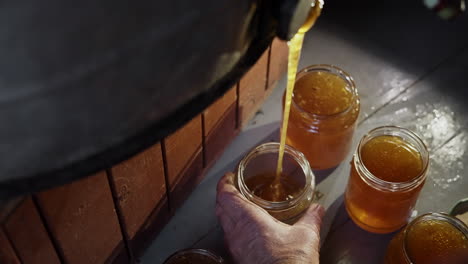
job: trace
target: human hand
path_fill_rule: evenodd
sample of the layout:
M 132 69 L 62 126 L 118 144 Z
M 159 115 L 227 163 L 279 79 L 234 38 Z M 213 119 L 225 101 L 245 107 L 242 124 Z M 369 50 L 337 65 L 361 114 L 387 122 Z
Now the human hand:
M 319 264 L 319 258 L 320 226 L 324 211 L 323 207 L 317 204 L 312 204 L 300 220 L 293 225 L 289 225 L 281 222 L 269 215 L 268 212 L 249 201 L 238 192 L 234 185 L 234 174 L 228 172 L 219 182 L 217 188 L 217 195 L 216 214 L 224 231 L 226 243 L 236 263 L 247 264 L 251 263 L 258 264 L 303 264 L 308 263 Z

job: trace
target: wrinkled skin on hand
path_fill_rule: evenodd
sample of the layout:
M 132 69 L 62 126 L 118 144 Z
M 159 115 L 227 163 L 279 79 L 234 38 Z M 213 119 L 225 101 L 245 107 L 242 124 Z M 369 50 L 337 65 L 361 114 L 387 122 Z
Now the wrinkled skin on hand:
M 271 216 L 263 209 L 257 206 L 242 196 L 234 186 L 234 175 L 228 172 L 219 182 L 217 188 L 217 195 L 216 214 L 224 231 L 226 243 L 236 263 L 245 264 L 281 264 L 285 263 L 290 264 L 319 264 L 319 244 L 320 238 L 319 234 L 321 222 L 324 212 L 323 207 L 317 204 L 312 204 L 307 211 L 299 221 L 293 225 L 284 224 Z

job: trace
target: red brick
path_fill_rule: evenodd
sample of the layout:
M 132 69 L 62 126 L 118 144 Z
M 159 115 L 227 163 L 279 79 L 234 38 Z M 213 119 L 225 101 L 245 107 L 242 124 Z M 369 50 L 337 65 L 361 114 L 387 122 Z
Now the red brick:
M 180 176 L 177 180 L 173 185 L 170 192 L 170 210 L 174 211 L 181 206 L 198 184 L 203 178 L 203 164 L 202 149 L 200 148 L 192 157 L 187 163 L 184 169 L 181 171 Z
M 205 160 L 205 167 L 210 167 L 231 141 L 237 133 L 236 127 L 237 113 L 236 109 L 237 105 L 237 84 L 227 92 L 223 97 L 219 99 L 205 110 L 203 114 L 204 120 L 204 148 L 203 148 Z
M 42 211 L 51 231 L 63 253 L 65 261 L 72 264 L 113 262 L 114 255 L 119 254 L 123 249 L 122 237 L 111 194 L 106 173 L 101 172 L 81 180 L 56 188 L 42 192 L 38 194 L 38 200 Z
M 0 229 L 0 263 L 5 264 L 20 264 L 20 262 L 9 241 L 2 229 Z
M 1 203 L 0 210 L 0 223 L 4 223 L 5 219 L 17 208 L 19 204 L 21 204 L 25 197 L 19 196 L 21 197 L 14 198 L 6 201 L 2 201 Z
M 289 48 L 286 41 L 283 41 L 277 38 L 275 38 L 272 43 L 271 47 L 270 58 L 269 71 L 268 84 L 268 88 L 274 88 L 279 80 L 287 73 L 288 57 Z
M 201 115 L 198 115 L 184 126 L 171 135 L 164 139 L 165 151 L 167 167 L 167 177 L 169 186 L 171 190 L 174 189 L 176 183 L 182 175 L 182 171 L 188 167 L 190 162 L 192 161 L 196 153 L 200 151 L 202 147 L 202 130 Z
M 241 124 L 241 127 L 245 125 L 255 113 L 261 105 L 265 97 L 265 91 L 267 86 L 268 56 L 268 49 L 264 53 L 256 63 L 242 78 L 239 83 L 239 124 Z
M 152 212 L 162 200 L 166 198 L 166 188 L 165 183 L 163 162 L 161 148 L 159 143 L 144 151 L 128 160 L 119 164 L 112 168 L 112 176 L 115 184 L 117 197 L 128 234 L 131 240 Z
M 112 168 L 112 179 L 114 183 L 117 198 L 123 219 L 124 225 L 130 240 L 130 246 L 135 254 L 139 255 L 147 246 L 166 222 L 169 216 L 169 210 L 167 206 L 167 198 L 161 145 L 158 143 L 128 160 L 117 165 Z
M 60 262 L 56 252 L 47 233 L 36 208 L 31 198 L 28 198 L 23 200 L 19 206 L 10 214 L 5 224 L 5 230 L 7 233 L 18 253 L 19 257 L 23 263 L 39 263 L 37 264 L 46 263 L 51 264 Z
M 205 136 L 207 136 L 222 119 L 224 116 L 233 105 L 235 106 L 237 98 L 237 85 L 233 86 L 224 96 L 220 98 L 205 110 L 203 114 L 204 116 L 204 128 Z
M 153 211 L 145 222 L 144 226 L 138 231 L 134 237 L 130 242 L 130 246 L 133 252 L 134 256 L 138 258 L 141 257 L 146 249 L 151 243 L 159 232 L 170 219 L 169 209 L 167 199 L 165 199 L 160 203 L 159 203 L 157 208 Z
M 238 130 L 236 128 L 236 103 L 234 102 L 226 110 L 215 125 L 212 127 L 208 133 L 205 132 L 205 144 L 204 146 L 206 167 L 210 167 L 216 160 L 221 154 L 224 150 L 231 142 L 237 134 Z

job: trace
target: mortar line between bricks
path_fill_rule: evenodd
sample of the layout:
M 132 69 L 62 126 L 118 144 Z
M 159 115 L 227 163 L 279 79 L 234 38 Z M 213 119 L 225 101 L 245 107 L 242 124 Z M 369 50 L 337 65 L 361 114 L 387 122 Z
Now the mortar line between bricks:
M 24 262 L 22 259 L 16 246 L 13 242 L 7 229 L 2 226 L 0 226 L 0 232 L 2 232 L 2 230 L 5 237 L 10 245 L 15 255 L 21 264 L 25 263 Z
M 46 219 L 43 213 L 43 209 L 37 197 L 34 193 L 31 197 L 32 200 L 36 210 L 40 218 L 44 228 L 48 236 L 60 262 L 60 263 L 64 264 L 67 263 L 63 250 L 60 246 L 58 241 L 53 234 L 49 224 Z
M 125 220 L 122 214 L 122 209 L 118 200 L 118 196 L 116 187 L 111 169 L 107 169 L 105 170 L 110 189 L 115 211 L 117 216 L 117 218 L 122 235 L 125 248 L 128 254 L 129 262 L 131 263 L 135 263 L 135 258 L 132 250 L 130 246 L 130 241 L 127 229 L 126 230 L 126 225 Z
M 161 146 L 161 151 L 163 163 L 163 167 L 165 182 L 166 191 L 166 195 L 169 213 L 172 211 L 172 203 L 170 195 L 170 187 L 168 171 L 167 160 L 166 150 L 165 139 L 163 139 L 160 144 Z
M 240 120 L 240 110 L 239 112 L 240 104 L 240 82 L 239 80 L 236 84 L 236 99 L 235 122 L 235 128 L 236 130 L 239 129 L 240 125 L 239 118 Z
M 268 48 L 267 65 L 266 81 L 265 84 L 265 91 L 268 90 L 269 86 L 270 76 L 270 72 L 272 49 L 272 43 L 271 43 Z
M 205 112 L 202 112 L 201 116 L 201 120 L 202 138 L 202 166 L 204 170 L 207 166 L 206 151 L 206 139 L 207 133 L 206 135 L 205 120 Z

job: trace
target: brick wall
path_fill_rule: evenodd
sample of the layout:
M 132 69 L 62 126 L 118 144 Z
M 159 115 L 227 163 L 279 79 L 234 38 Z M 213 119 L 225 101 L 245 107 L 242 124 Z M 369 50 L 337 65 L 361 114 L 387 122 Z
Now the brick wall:
M 274 40 L 270 47 L 250 70 L 222 97 L 174 133 L 146 150 L 113 167 L 78 181 L 13 201 L 0 209 L 0 264 L 33 263 L 129 263 L 137 259 L 199 182 L 239 131 L 255 113 L 286 71 L 288 49 L 285 42 Z

